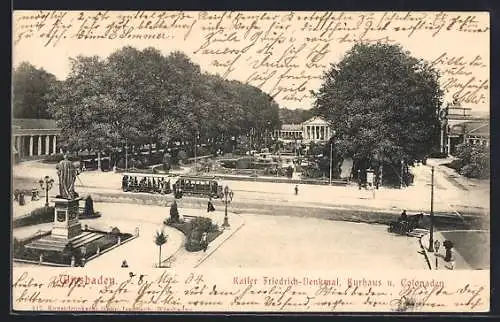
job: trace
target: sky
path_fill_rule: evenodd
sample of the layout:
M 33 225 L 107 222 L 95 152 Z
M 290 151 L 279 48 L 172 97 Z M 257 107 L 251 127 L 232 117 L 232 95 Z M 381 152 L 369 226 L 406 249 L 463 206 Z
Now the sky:
M 160 50 L 166 55 L 175 50 L 183 51 L 206 72 L 220 74 L 229 79 L 248 81 L 274 96 L 280 107 L 308 109 L 313 106 L 313 98 L 307 97 L 310 90 L 317 90 L 321 85 L 320 75 L 333 63 L 338 63 L 357 40 L 374 41 L 378 39 L 400 45 L 412 55 L 430 62 L 434 61 L 441 72 L 441 85 L 447 87 L 444 101 L 452 101 L 453 95 L 458 92 L 467 107 L 478 113 L 487 113 L 489 109 L 489 19 L 488 13 L 402 13 L 334 12 L 330 14 L 306 12 L 153 12 L 83 12 L 15 11 L 13 21 L 13 68 L 25 60 L 63 80 L 70 70 L 70 57 L 96 55 L 104 58 L 116 50 L 128 45 L 141 49 L 152 46 Z M 129 39 L 84 39 L 86 35 L 102 35 L 114 27 L 118 34 L 127 30 Z M 162 39 L 138 39 L 153 35 L 161 34 Z M 230 73 L 226 74 L 228 67 L 220 65 L 230 65 Z M 311 61 L 315 57 L 317 64 Z

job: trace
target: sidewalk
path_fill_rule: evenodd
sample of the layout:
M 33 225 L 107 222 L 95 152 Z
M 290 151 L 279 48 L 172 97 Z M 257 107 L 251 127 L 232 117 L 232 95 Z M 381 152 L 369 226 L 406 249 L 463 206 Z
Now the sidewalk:
M 194 252 L 188 252 L 185 248 L 183 244 L 179 250 L 163 262 L 161 266 L 168 267 L 196 268 L 200 265 L 215 252 L 216 252 L 219 247 L 227 241 L 243 227 L 245 223 L 242 215 L 232 214 L 231 212 L 228 216 L 230 226 L 228 229 L 224 229 L 223 233 L 220 235 L 208 245 L 206 253 L 202 251 Z M 224 212 L 216 212 L 205 216 L 207 217 L 211 217 L 214 223 L 217 223 L 221 228 L 224 218 Z
M 487 231 L 475 230 L 467 231 L 439 231 L 434 233 L 434 241 L 439 241 L 440 245 L 438 252 L 428 252 L 430 234 L 421 237 L 420 241 L 426 257 L 432 269 L 445 269 L 449 270 L 456 269 L 489 269 L 490 265 L 489 260 L 489 255 L 490 249 L 489 238 L 483 238 L 488 235 Z M 443 245 L 444 240 L 451 240 L 454 244 L 452 251 L 452 261 L 448 262 L 444 260 L 446 251 Z M 437 268 L 436 267 L 436 259 L 437 261 Z
M 466 269 L 471 269 L 471 268 L 459 253 L 453 250 L 452 257 L 452 261 L 448 262 L 444 261 L 445 255 L 445 250 L 442 244 L 446 239 L 442 236 L 440 232 L 434 232 L 434 241 L 438 241 L 441 245 L 438 251 L 430 252 L 428 251 L 429 245 L 429 241 L 430 235 L 428 234 L 424 235 L 420 240 L 423 251 L 431 270 L 443 270 Z M 437 269 L 436 266 L 436 258 L 437 260 Z

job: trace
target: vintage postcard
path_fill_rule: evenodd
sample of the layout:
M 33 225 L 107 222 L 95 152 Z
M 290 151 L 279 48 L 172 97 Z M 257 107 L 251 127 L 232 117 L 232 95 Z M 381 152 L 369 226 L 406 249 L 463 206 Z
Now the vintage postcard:
M 490 18 L 488 12 L 389 12 L 125 11 L 13 11 L 12 189 L 11 300 L 13 312 L 341 312 L 488 312 L 490 308 L 490 137 L 489 122 Z

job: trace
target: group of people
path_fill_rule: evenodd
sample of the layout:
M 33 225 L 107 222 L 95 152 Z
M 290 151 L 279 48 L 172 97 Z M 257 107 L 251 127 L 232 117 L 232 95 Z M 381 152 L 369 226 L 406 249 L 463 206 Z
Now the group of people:
M 171 192 L 170 180 L 166 180 L 163 178 L 150 178 L 144 177 L 138 180 L 138 177 L 134 177 L 125 175 L 122 179 L 122 189 L 125 191 L 135 190 L 135 191 L 156 193 L 167 194 Z
M 14 201 L 19 202 L 17 203 L 21 206 L 24 206 L 26 202 L 25 201 L 25 193 L 22 191 L 16 189 L 14 192 Z

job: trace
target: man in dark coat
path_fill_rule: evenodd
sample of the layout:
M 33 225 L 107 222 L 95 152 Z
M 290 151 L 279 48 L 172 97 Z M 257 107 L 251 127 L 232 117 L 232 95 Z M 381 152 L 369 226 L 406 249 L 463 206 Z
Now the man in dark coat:
M 213 205 L 211 197 L 210 196 L 207 207 L 207 212 L 211 212 L 215 211 L 215 209 Z

